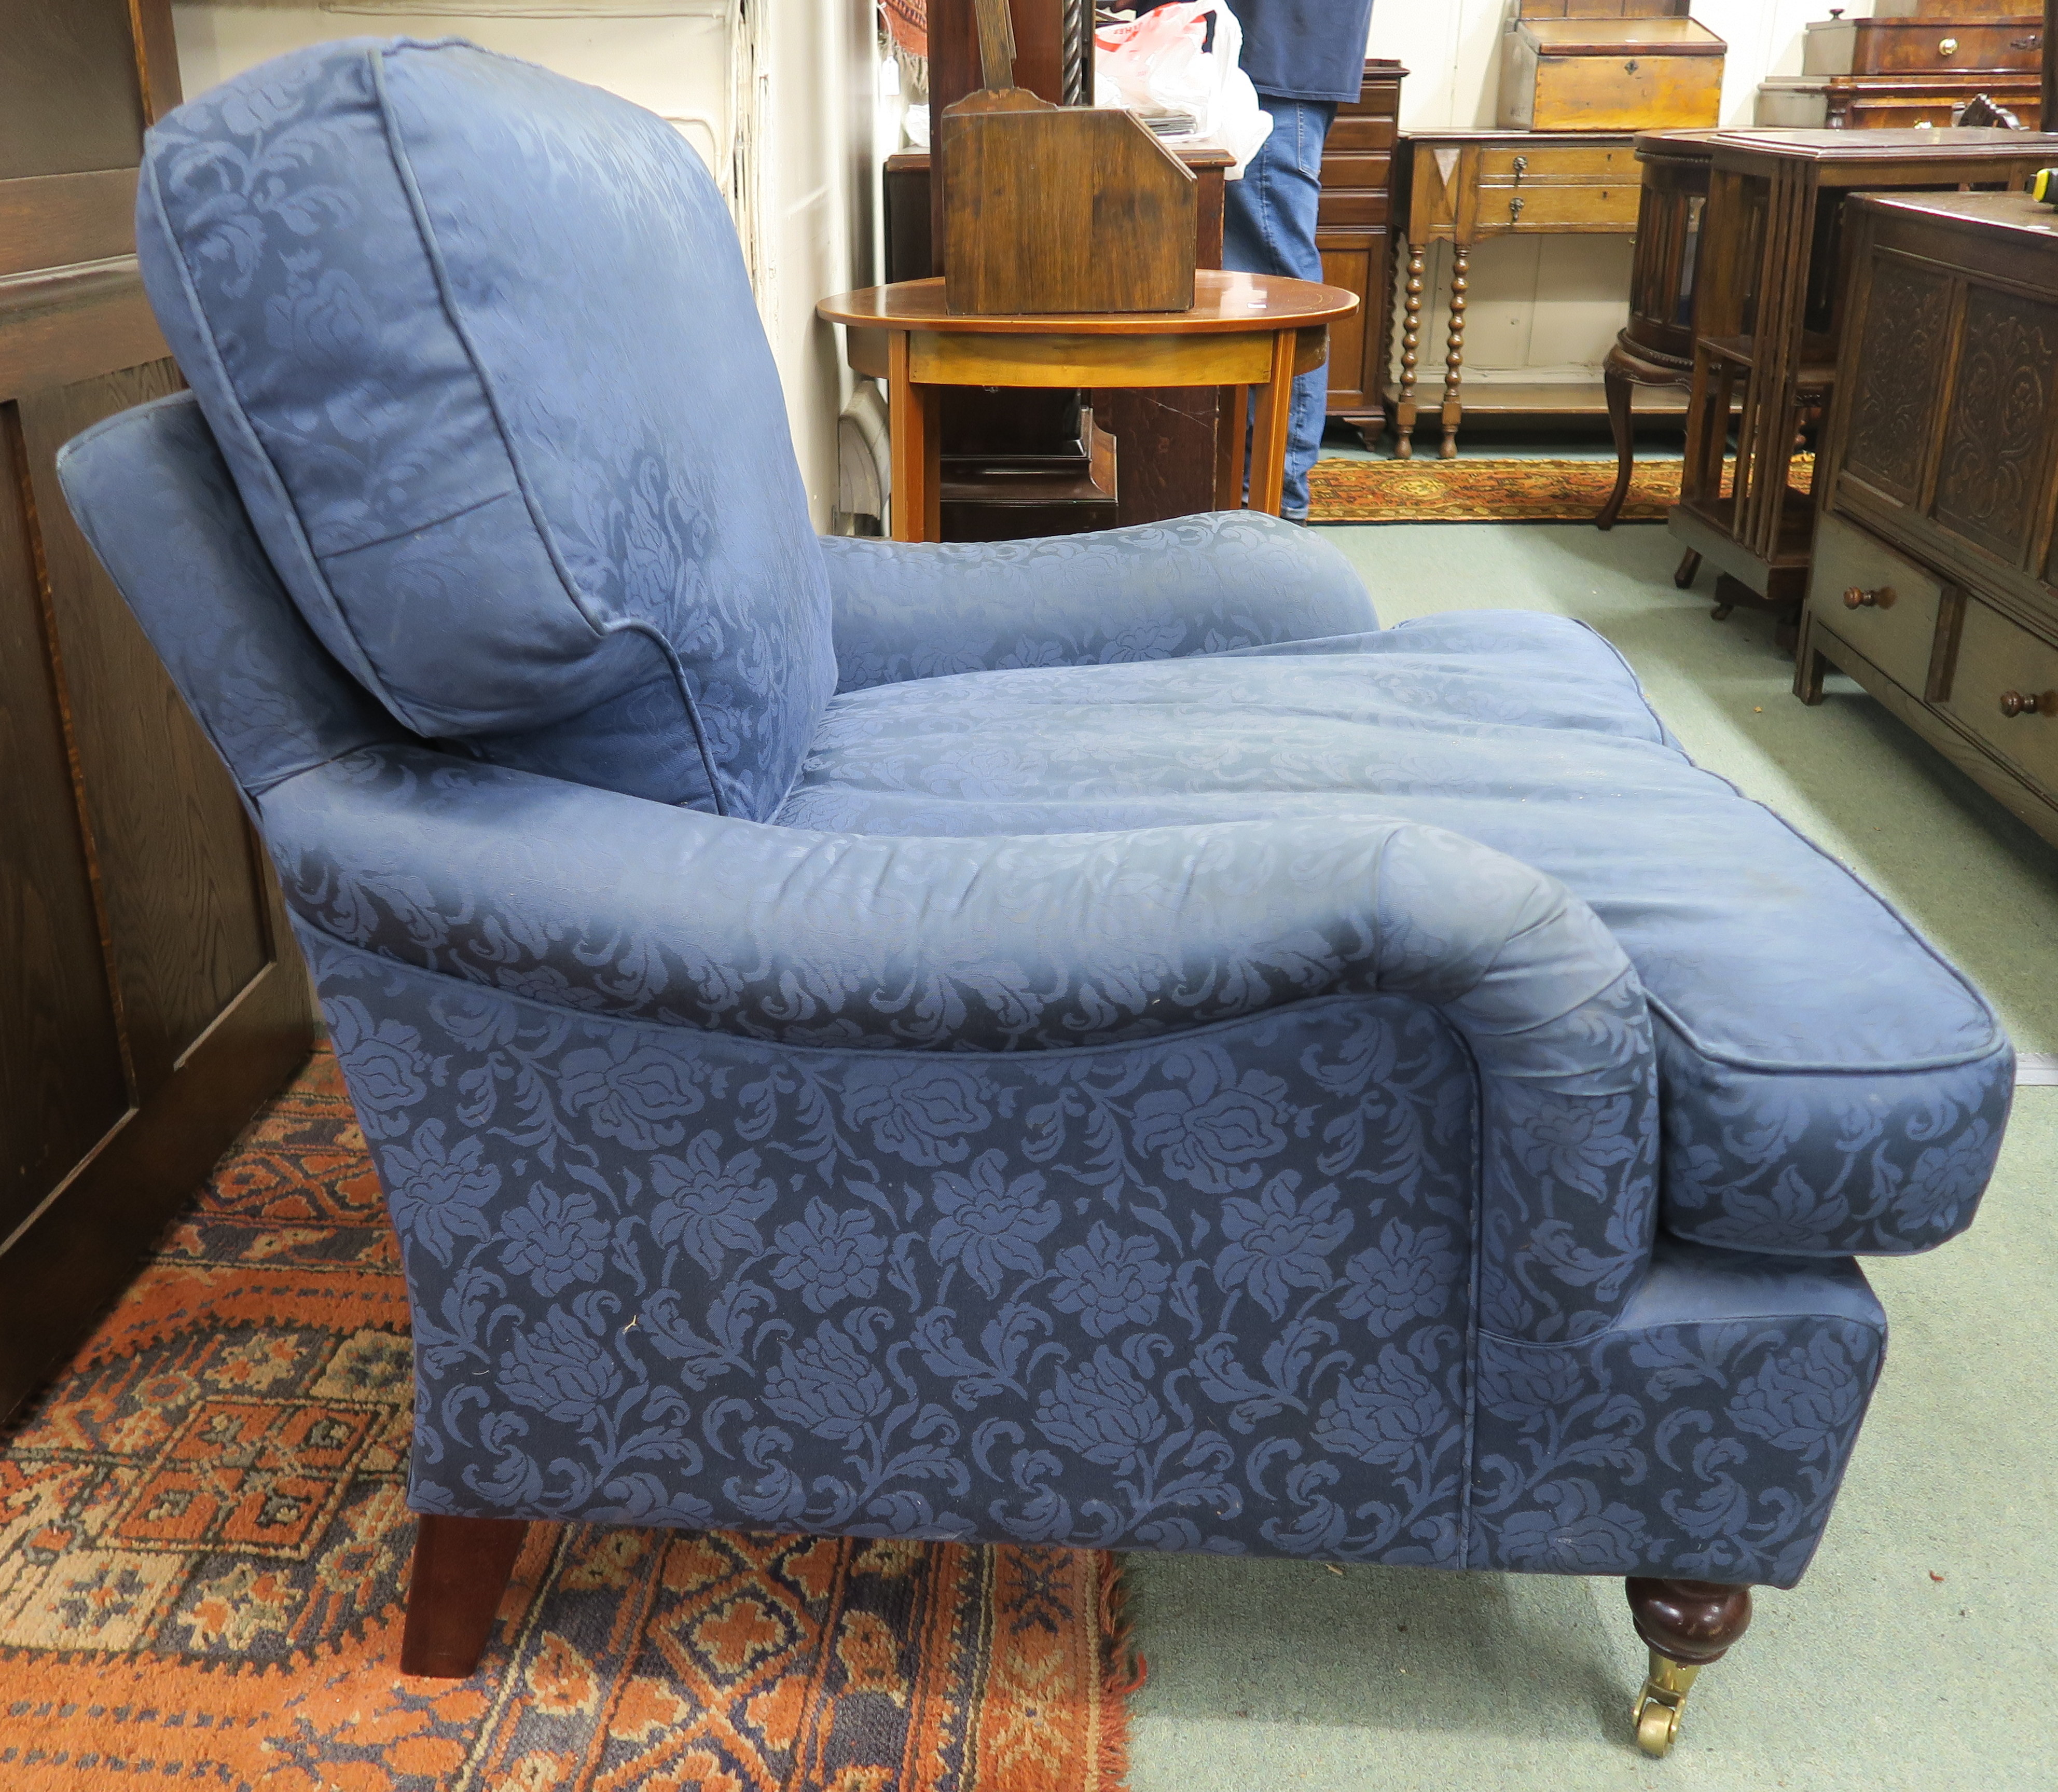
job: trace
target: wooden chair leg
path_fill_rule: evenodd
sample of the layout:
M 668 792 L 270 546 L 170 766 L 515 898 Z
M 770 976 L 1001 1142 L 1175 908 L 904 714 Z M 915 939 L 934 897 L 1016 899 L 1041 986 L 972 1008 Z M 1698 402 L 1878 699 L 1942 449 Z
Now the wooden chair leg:
M 1624 1584 L 1637 1632 L 1650 1651 L 1650 1671 L 1633 1711 L 1639 1746 L 1648 1755 L 1662 1758 L 1673 1746 L 1687 1696 L 1700 1669 L 1720 1659 L 1745 1633 L 1752 1618 L 1750 1587 L 1685 1580 L 1630 1577 Z
M 1697 578 L 1702 565 L 1702 556 L 1698 551 L 1687 550 L 1674 575 L 1675 587 L 1683 590 L 1690 588 Z
M 403 1675 L 462 1679 L 477 1668 L 527 1528 L 525 1521 L 458 1517 L 419 1514 L 400 1662 Z

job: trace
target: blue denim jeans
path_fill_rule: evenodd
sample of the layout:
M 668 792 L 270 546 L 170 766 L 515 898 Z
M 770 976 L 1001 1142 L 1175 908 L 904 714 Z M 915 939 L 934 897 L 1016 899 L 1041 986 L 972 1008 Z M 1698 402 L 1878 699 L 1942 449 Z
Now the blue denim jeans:
M 1230 270 L 1273 274 L 1320 282 L 1323 272 L 1316 236 L 1321 150 L 1337 109 L 1334 103 L 1289 99 L 1260 94 L 1261 105 L 1273 120 L 1273 131 L 1246 169 L 1242 180 L 1228 183 L 1226 191 L 1224 265 Z M 1327 367 L 1297 378 L 1291 407 L 1282 508 L 1288 518 L 1305 518 L 1309 507 L 1308 473 L 1318 454 L 1326 407 Z

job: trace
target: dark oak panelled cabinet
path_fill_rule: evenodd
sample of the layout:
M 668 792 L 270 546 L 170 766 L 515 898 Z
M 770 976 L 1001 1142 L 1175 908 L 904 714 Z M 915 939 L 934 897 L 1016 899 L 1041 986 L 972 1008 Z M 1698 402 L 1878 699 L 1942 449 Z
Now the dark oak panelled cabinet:
M 2058 215 L 2020 194 L 1974 193 L 1853 200 L 1844 344 L 1822 473 L 1822 507 L 1802 630 L 1796 693 L 1819 702 L 1826 666 L 1843 669 L 2045 837 L 2058 843 Z
M 1352 320 L 1331 332 L 1327 415 L 1355 424 L 1373 440 L 1383 428 L 1393 310 L 1392 180 L 1401 84 L 1408 72 L 1397 61 L 1369 58 L 1358 101 L 1341 105 L 1324 147 L 1317 236 L 1325 283 L 1356 292 L 1361 304 Z
M 254 1111 L 304 1060 L 315 1034 L 309 988 L 275 889 L 228 777 L 72 521 L 54 477 L 56 451 L 93 421 L 180 385 L 137 276 L 131 219 L 143 126 L 178 101 L 168 0 L 0 0 L 7 30 L 0 55 L 0 1417 L 11 1411 L 70 1351 Z

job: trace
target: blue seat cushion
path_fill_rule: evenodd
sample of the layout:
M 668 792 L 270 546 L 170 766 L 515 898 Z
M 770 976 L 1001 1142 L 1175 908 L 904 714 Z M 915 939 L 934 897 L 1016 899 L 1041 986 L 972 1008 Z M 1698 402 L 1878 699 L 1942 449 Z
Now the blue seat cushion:
M 835 680 L 827 583 L 789 440 L 781 391 L 729 217 L 707 169 L 663 120 L 602 91 L 463 43 L 360 39 L 316 46 L 252 69 L 179 109 L 149 133 L 138 205 L 139 249 L 151 302 L 201 404 L 271 560 L 321 642 L 410 729 L 501 764 L 758 820 L 784 798 Z
M 1766 809 L 1690 762 L 1650 710 L 1632 674 L 1607 642 L 1576 622 L 1526 614 L 1467 612 L 1338 640 L 1158 663 L 968 673 L 856 692 L 834 699 L 781 821 L 795 827 L 913 835 L 1067 832 L 1264 817 L 1398 817 L 1451 828 L 1553 874 L 1589 903 L 1636 966 L 1655 1015 L 1663 1117 L 1663 1222 L 1675 1235 L 1714 1245 L 1793 1254 L 1909 1252 L 1937 1245 L 1969 1224 L 1996 1152 L 2012 1087 L 2012 1052 L 1983 999 L 1890 906 Z

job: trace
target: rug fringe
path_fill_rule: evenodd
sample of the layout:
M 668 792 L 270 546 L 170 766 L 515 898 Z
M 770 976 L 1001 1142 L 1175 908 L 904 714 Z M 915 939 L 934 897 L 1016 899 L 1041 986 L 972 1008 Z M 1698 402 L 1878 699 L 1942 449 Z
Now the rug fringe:
M 1142 1688 L 1147 1680 L 1148 1663 L 1133 1647 L 1130 1625 L 1126 1611 L 1127 1585 L 1120 1557 L 1113 1552 L 1099 1552 L 1099 1619 L 1104 1656 L 1103 1687 L 1110 1697 L 1125 1699 Z

